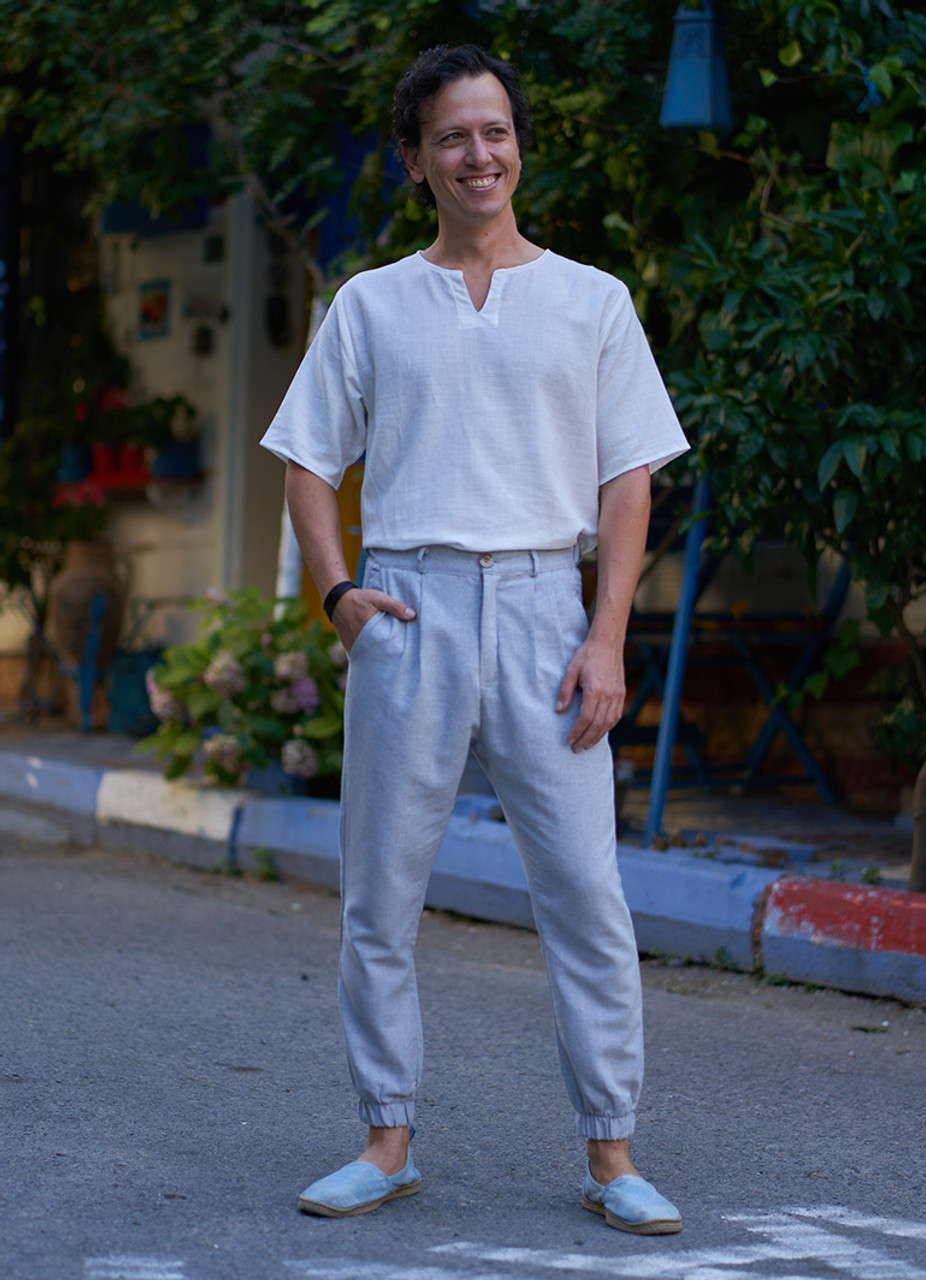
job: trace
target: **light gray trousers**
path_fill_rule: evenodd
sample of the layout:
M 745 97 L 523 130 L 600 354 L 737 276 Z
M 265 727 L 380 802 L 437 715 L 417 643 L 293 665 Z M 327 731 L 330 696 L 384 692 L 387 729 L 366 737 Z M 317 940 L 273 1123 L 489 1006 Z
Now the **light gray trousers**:
M 414 607 L 418 618 L 409 624 L 379 612 L 363 627 L 352 648 L 347 686 L 341 813 L 341 1014 L 362 1122 L 397 1127 L 411 1122 L 424 1057 L 413 950 L 431 867 L 443 837 L 471 745 L 496 792 L 524 862 L 550 986 L 562 1073 L 576 1116 L 576 1133 L 591 1138 L 629 1137 L 642 1078 L 642 1019 L 638 956 L 617 868 L 611 755 L 606 741 L 577 755 L 565 743 L 578 711 L 578 695 L 566 713 L 555 713 L 556 695 L 567 663 L 588 632 L 574 551 L 471 553 L 433 546 L 412 552 L 370 551 L 363 585 L 378 588 Z

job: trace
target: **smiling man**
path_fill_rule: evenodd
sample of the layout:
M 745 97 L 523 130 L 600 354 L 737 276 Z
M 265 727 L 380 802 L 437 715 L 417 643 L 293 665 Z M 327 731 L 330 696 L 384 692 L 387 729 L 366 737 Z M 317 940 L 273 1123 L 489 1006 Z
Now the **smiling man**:
M 512 204 L 532 124 L 516 70 L 473 46 L 428 50 L 407 70 L 396 90 L 392 119 L 401 156 L 419 199 L 437 213 L 437 237 L 428 249 L 390 266 L 360 274 L 342 287 L 263 442 L 287 462 L 287 496 L 296 536 L 349 658 L 341 809 L 341 1015 L 367 1143 L 360 1157 L 305 1189 L 299 1208 L 323 1216 L 356 1215 L 420 1190 L 421 1177 L 408 1151 L 423 1057 L 413 949 L 428 880 L 471 749 L 492 782 L 524 862 L 550 983 L 562 1074 L 589 1157 L 581 1202 L 616 1228 L 648 1235 L 679 1231 L 680 1213 L 632 1165 L 628 1146 L 642 1079 L 642 1014 L 636 946 L 618 875 L 611 758 L 605 735 L 622 714 L 625 695 L 622 649 L 646 539 L 651 472 L 687 448 L 625 287 L 611 276 L 536 246 L 519 233 Z M 365 453 L 362 514 L 366 569 L 362 587 L 350 581 L 341 544 L 335 493 L 347 467 Z M 577 558 L 597 544 L 598 590 L 591 626 L 582 607 Z

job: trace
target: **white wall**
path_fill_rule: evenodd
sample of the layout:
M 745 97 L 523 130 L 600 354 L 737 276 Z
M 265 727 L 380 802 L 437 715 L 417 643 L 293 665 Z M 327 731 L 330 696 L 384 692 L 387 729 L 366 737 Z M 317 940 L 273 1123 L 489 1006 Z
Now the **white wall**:
M 283 489 L 283 466 L 257 445 L 301 358 L 304 327 L 304 286 L 302 269 L 291 258 L 274 256 L 248 196 L 241 194 L 213 209 L 207 229 L 150 237 L 108 233 L 101 236 L 103 280 L 116 340 L 132 361 L 140 391 L 150 395 L 186 395 L 200 413 L 204 475 L 202 486 L 180 490 L 159 488 L 160 506 L 141 494 L 114 498 L 109 533 L 131 570 L 131 596 L 153 610 L 146 637 L 161 644 L 187 638 L 195 618 L 183 604 L 208 590 L 256 585 L 269 594 L 273 589 Z M 170 291 L 166 335 L 142 338 L 139 320 L 140 291 L 146 283 L 166 280 Z M 265 320 L 266 298 L 272 291 L 284 295 L 290 319 L 290 340 L 282 346 L 272 344 Z M 197 329 L 211 333 L 212 351 L 196 353 Z M 207 261 L 210 249 L 214 255 L 219 237 L 223 247 L 220 260 Z

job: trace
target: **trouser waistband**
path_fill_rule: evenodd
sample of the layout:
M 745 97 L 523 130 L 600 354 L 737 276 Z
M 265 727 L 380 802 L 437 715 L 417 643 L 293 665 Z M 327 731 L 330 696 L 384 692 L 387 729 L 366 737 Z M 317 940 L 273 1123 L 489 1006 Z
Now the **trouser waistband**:
M 486 551 L 481 553 L 437 545 L 404 550 L 373 548 L 367 549 L 367 556 L 385 566 L 415 570 L 421 573 L 435 572 L 474 575 L 492 574 L 502 576 L 535 575 L 575 567 L 579 558 L 578 547 L 539 551 L 527 550 Z

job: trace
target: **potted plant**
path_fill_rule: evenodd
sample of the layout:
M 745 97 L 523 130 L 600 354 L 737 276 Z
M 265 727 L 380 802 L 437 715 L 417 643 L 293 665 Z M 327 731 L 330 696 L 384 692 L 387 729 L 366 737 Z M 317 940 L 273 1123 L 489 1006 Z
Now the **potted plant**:
M 156 732 L 140 742 L 137 749 L 152 751 L 164 762 L 165 777 L 176 780 L 201 759 L 205 775 L 220 785 L 254 784 L 257 773 L 277 773 L 276 789 L 295 791 L 312 780 L 312 790 L 325 791 L 324 779 L 338 779 L 342 762 L 345 652 L 332 633 L 325 632 L 318 621 L 306 626 L 304 604 L 300 599 L 268 600 L 252 587 L 194 602 L 203 611 L 193 641 L 166 649 L 161 662 L 148 671 L 147 682 L 151 709 L 161 722 Z
M 134 427 L 133 438 L 145 451 L 150 477 L 153 481 L 174 480 L 196 480 L 200 475 L 199 435 L 196 409 L 182 394 L 169 397 L 156 396 L 136 405 L 132 412 Z

